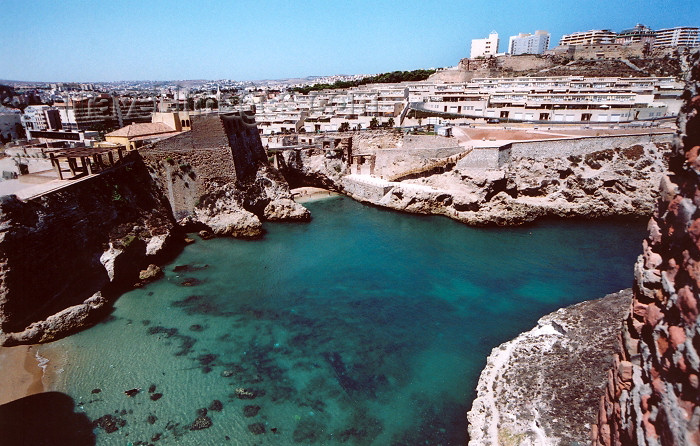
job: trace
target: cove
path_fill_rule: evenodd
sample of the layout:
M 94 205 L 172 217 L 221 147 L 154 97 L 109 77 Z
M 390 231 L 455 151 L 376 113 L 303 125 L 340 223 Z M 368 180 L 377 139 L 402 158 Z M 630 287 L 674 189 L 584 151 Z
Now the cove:
M 510 228 L 472 228 L 445 218 L 403 214 L 363 205 L 342 196 L 306 203 L 314 218 L 309 224 L 266 224 L 265 239 L 252 241 L 230 239 L 198 240 L 164 269 L 166 278 L 122 295 L 109 319 L 83 332 L 41 347 L 40 354 L 48 358 L 55 378 L 51 389 L 69 394 L 91 420 L 100 419 L 96 444 L 260 445 L 327 444 L 379 445 L 464 444 L 467 437 L 466 418 L 478 377 L 492 348 L 533 327 L 538 318 L 563 306 L 600 297 L 632 285 L 632 266 L 640 250 L 646 222 L 545 221 L 533 226 Z M 138 389 L 131 397 L 123 392 Z

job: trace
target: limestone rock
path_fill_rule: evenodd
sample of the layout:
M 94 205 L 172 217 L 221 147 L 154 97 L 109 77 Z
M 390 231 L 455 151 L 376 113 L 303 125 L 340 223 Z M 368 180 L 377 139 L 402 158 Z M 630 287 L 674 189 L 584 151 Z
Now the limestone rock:
M 480 377 L 477 389 L 477 396 L 468 415 L 470 440 L 470 445 L 503 444 L 504 438 L 518 439 L 518 445 L 588 444 L 590 425 L 596 421 L 597 403 L 607 384 L 607 370 L 615 348 L 617 335 L 622 319 L 628 311 L 632 291 L 628 289 L 596 300 L 580 303 L 557 311 L 541 318 L 535 328 L 498 347 L 494 348 Z
M 149 264 L 148 268 L 139 272 L 139 280 L 145 283 L 151 282 L 156 280 L 162 277 L 163 273 L 162 269 L 158 266 L 154 264 Z
M 104 266 L 110 281 L 114 281 L 116 276 L 115 269 L 115 264 L 117 259 L 125 250 L 116 247 L 110 241 L 109 245 L 109 249 L 105 251 L 100 257 L 100 261 Z
M 244 238 L 250 238 L 262 236 L 262 224 L 256 215 L 243 209 L 239 209 L 236 211 L 223 211 L 214 215 L 202 213 L 198 215 L 199 220 L 213 231 L 213 233 L 219 236 L 228 236 Z
M 311 216 L 310 212 L 306 208 L 290 199 L 286 198 L 276 200 L 272 201 L 265 207 L 263 215 L 266 220 L 271 221 L 306 221 L 310 220 Z
M 166 247 L 168 242 L 170 238 L 170 233 L 165 233 L 167 234 L 157 235 L 150 238 L 146 245 L 146 256 L 156 256 L 162 253 Z
M 87 325 L 98 320 L 103 315 L 102 311 L 106 308 L 108 301 L 102 296 L 101 292 L 97 292 L 81 304 L 70 307 L 50 316 L 44 320 L 33 323 L 27 327 L 24 331 L 11 333 L 0 334 L 0 342 L 2 345 L 9 346 L 21 344 L 50 342 L 77 331 Z

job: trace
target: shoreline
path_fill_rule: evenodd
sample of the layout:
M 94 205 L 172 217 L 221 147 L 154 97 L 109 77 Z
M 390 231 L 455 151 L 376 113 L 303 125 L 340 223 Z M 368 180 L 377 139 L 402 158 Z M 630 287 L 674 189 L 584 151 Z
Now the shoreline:
M 293 195 L 293 200 L 298 203 L 302 203 L 314 201 L 340 195 L 339 193 L 325 189 L 316 187 L 307 186 L 291 189 L 290 191 Z
M 12 347 L 0 347 L 0 405 L 31 395 L 44 392 L 46 389 L 44 368 L 47 363 L 37 357 L 39 345 L 23 345 Z

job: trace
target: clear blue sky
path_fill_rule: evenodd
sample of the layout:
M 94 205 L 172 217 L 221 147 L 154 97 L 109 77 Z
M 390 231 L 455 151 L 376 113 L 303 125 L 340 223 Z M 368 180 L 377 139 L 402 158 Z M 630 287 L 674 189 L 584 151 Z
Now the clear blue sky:
M 563 0 L 395 1 L 247 1 L 147 0 L 129 1 L 107 0 L 78 1 L 74 0 L 0 0 L 0 79 L 36 81 L 84 81 L 211 79 L 229 78 L 238 80 L 271 79 L 317 75 L 371 73 L 455 65 L 462 58 L 468 56 L 471 38 L 484 38 L 494 29 L 501 37 L 500 51 L 505 51 L 509 35 L 543 29 L 552 33 L 552 47 L 563 34 L 592 29 L 610 29 L 617 31 L 642 23 L 654 29 L 677 26 L 700 26 L 700 0 L 665 1 Z

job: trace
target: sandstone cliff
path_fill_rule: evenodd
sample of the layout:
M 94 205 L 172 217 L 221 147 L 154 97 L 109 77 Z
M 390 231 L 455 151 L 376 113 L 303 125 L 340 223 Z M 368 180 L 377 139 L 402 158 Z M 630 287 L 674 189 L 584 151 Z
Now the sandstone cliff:
M 613 354 L 618 322 L 627 313 L 632 292 L 628 289 L 596 300 L 580 303 L 557 311 L 541 318 L 534 329 L 493 349 L 481 374 L 477 388 L 477 396 L 468 415 L 470 440 L 470 445 L 513 445 L 528 446 L 584 444 L 588 442 L 591 425 L 596 422 L 597 402 L 604 391 L 607 380 L 606 372 Z
M 633 299 L 628 317 L 624 320 L 619 338 L 620 353 L 615 357 L 612 370 L 608 372 L 606 392 L 601 399 L 597 425 L 592 430 L 595 445 L 700 445 L 700 325 L 698 299 L 700 286 L 700 157 L 700 51 L 691 56 L 684 106 L 679 121 L 680 136 L 670 161 L 670 172 L 661 183 L 661 192 L 655 212 L 649 224 L 649 234 L 643 244 L 643 251 L 634 268 L 635 281 Z
M 108 306 L 109 301 L 125 287 L 137 282 L 139 270 L 151 263 L 161 261 L 172 243 L 176 227 L 167 201 L 159 189 L 155 188 L 146 167 L 136 153 L 127 156 L 124 163 L 108 172 L 25 202 L 20 201 L 14 196 L 4 196 L 0 201 L 0 344 L 45 342 L 69 333 L 101 316 Z

